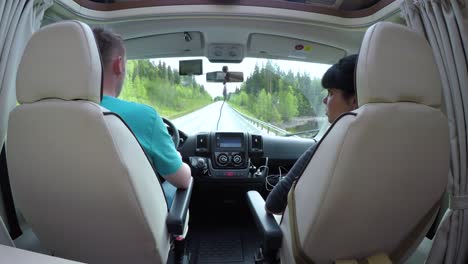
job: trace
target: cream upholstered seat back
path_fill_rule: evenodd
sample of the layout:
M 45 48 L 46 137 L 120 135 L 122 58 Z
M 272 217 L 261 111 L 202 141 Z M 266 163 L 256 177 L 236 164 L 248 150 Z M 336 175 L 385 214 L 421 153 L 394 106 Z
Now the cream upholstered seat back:
M 169 251 L 169 237 L 166 226 L 167 207 L 159 182 L 138 142 L 123 122 L 116 116 L 106 112 L 99 104 L 101 99 L 101 64 L 97 47 L 92 31 L 87 25 L 76 21 L 67 21 L 44 27 L 32 36 L 23 55 L 17 78 L 17 93 L 19 104 L 10 115 L 7 145 L 7 156 L 12 188 L 17 204 L 45 247 L 57 256 L 90 263 L 166 263 Z
M 291 220 L 297 224 L 297 240 L 304 253 L 315 263 L 330 263 L 338 259 L 358 259 L 381 253 L 393 255 L 418 224 L 440 199 L 446 187 L 449 164 L 449 137 L 447 120 L 440 110 L 441 98 L 441 84 L 431 49 L 423 37 L 402 26 L 383 22 L 370 27 L 365 35 L 359 55 L 356 73 L 356 83 L 359 108 L 351 113 L 345 114 L 335 122 L 321 141 L 313 157 L 298 182 L 295 192 L 296 220 L 289 216 L 290 204 L 286 210 L 281 227 L 284 235 L 281 251 L 282 263 L 293 263 Z M 405 250 L 393 262 L 398 263 L 403 261 L 412 247 L 422 239 L 430 225 L 428 223 Z

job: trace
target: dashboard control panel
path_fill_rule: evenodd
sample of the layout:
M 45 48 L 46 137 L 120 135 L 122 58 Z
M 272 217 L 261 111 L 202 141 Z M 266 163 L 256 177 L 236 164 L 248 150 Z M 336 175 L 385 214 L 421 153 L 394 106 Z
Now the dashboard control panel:
M 214 150 L 212 158 L 213 162 L 214 160 L 213 167 L 216 168 L 228 168 L 226 169 L 247 168 L 247 143 L 246 138 L 243 133 L 236 133 L 216 132 L 212 138 L 213 142 Z
M 212 132 L 210 133 L 201 133 L 197 135 L 196 152 L 197 157 L 191 157 L 191 164 L 192 168 L 197 169 L 202 175 L 219 178 L 228 177 L 250 177 L 250 157 L 255 156 L 257 157 L 262 155 L 262 136 L 241 132 Z

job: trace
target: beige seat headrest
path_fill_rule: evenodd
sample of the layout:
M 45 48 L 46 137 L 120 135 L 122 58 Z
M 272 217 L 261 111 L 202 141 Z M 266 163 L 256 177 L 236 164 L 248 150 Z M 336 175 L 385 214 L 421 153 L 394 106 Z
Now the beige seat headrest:
M 87 100 L 99 103 L 101 99 L 101 63 L 99 53 L 93 33 L 89 26 L 83 23 L 76 21 L 66 21 L 46 26 L 39 30 L 32 36 L 27 45 L 20 64 L 17 76 L 17 100 L 21 103 L 30 103 L 48 98 L 58 98 L 66 100 Z
M 441 82 L 431 48 L 424 37 L 403 26 L 386 22 L 379 22 L 368 29 L 365 35 L 360 52 L 356 72 L 356 86 L 359 106 L 369 103 L 413 102 L 439 108 L 441 103 Z

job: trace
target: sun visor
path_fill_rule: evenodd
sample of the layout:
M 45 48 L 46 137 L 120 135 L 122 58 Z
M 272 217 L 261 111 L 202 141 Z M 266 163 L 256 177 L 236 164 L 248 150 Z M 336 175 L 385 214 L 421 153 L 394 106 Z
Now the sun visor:
M 291 60 L 300 60 L 310 62 L 328 64 L 333 64 L 346 55 L 345 51 L 341 49 L 317 43 L 298 39 L 266 34 L 256 34 L 250 34 L 248 43 L 247 56 L 265 58 Z
M 170 57 L 175 57 L 203 56 L 204 51 L 203 46 L 203 37 L 201 32 L 177 32 L 179 33 L 161 34 L 125 40 L 125 44 L 127 53 L 127 58 L 130 59 L 155 58 Z

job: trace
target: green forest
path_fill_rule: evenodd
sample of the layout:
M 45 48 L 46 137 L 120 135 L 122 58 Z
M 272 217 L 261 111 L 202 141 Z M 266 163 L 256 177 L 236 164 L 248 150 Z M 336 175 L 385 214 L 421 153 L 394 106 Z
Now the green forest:
M 234 93 L 230 95 L 229 102 L 236 108 L 261 120 L 277 124 L 290 120 L 296 117 L 305 116 L 313 117 L 318 116 L 324 116 L 324 109 L 322 99 L 326 96 L 326 92 L 321 85 L 321 80 L 316 78 L 312 79 L 309 74 L 303 73 L 283 72 L 278 65 L 269 61 L 264 65 L 260 66 L 256 65 L 253 74 L 247 78 L 245 82 Z
M 126 77 L 122 91 L 119 98 L 130 101 L 137 102 L 149 105 L 156 109 L 160 115 L 169 118 L 175 118 L 193 111 L 211 103 L 212 99 L 202 85 L 198 84 L 193 76 L 179 76 L 177 69 L 173 69 L 161 61 L 157 64 L 147 60 L 128 60 L 126 66 Z

